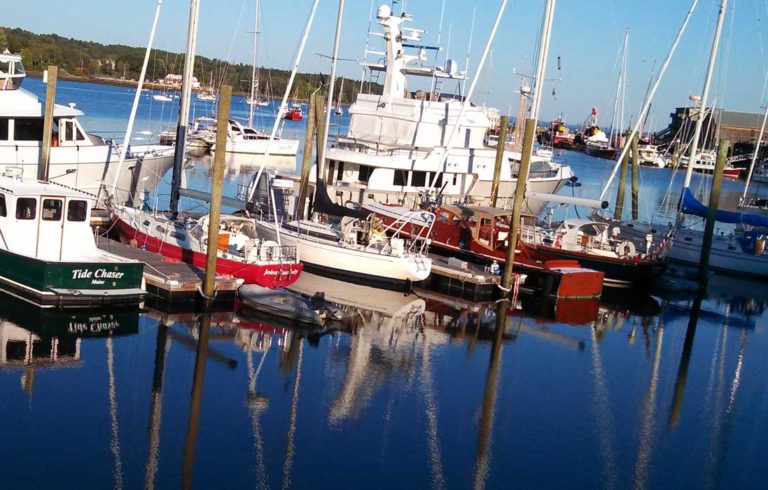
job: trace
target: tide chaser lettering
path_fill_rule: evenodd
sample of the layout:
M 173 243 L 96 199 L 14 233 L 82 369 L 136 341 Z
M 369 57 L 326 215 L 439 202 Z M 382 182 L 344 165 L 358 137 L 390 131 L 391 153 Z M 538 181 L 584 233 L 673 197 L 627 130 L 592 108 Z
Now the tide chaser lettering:
M 92 280 L 103 280 L 107 279 L 118 280 L 123 278 L 124 274 L 123 272 L 115 271 L 108 271 L 102 268 L 94 271 L 89 269 L 74 269 L 72 272 L 72 279 L 79 280 L 79 279 Z

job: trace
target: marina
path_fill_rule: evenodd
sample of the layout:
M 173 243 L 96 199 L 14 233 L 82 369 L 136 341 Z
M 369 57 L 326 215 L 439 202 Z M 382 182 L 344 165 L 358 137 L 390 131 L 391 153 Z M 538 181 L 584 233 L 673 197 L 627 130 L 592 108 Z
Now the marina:
M 554 0 L 514 8 L 528 25 L 512 46 L 508 0 L 457 6 L 441 0 L 431 11 L 416 1 L 361 5 L 308 0 L 291 7 L 291 30 L 280 23 L 287 6 L 243 0 L 236 22 L 229 6 L 213 17 L 205 0 L 183 0 L 186 11 L 158 0 L 145 47 L 92 43 L 0 26 L 0 387 L 6 395 L 0 415 L 10 421 L 0 465 L 8 488 L 175 487 L 354 488 L 564 488 L 760 488 L 765 479 L 768 355 L 768 217 L 765 212 L 766 126 L 768 115 L 739 112 L 765 94 L 754 88 L 728 91 L 724 81 L 738 78 L 730 67 L 745 16 L 726 0 L 710 5 L 670 6 L 651 43 L 632 6 L 611 10 L 632 25 L 607 34 L 576 62 L 561 35 L 584 14 Z M 166 12 L 188 17 L 185 48 L 169 52 Z M 205 58 L 231 35 L 227 60 Z M 81 45 L 79 69 L 70 57 L 74 43 Z M 211 40 L 209 21 L 225 28 Z M 589 116 L 578 126 L 567 113 Z M 589 71 L 590 86 L 573 80 Z M 506 70 L 522 55 L 526 65 Z

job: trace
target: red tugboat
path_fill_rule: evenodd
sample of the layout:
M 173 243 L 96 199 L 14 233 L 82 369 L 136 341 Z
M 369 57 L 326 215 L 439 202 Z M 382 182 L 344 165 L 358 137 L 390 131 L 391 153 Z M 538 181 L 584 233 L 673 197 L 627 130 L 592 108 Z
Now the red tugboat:
M 285 119 L 293 121 L 303 121 L 303 111 L 301 105 L 293 104 L 287 111 L 284 116 Z
M 492 207 L 461 205 L 443 205 L 434 211 L 436 217 L 433 226 L 431 237 L 431 246 L 451 255 L 477 262 L 491 264 L 492 269 L 505 262 L 511 216 L 511 211 Z M 515 269 L 526 274 L 526 286 L 539 287 L 555 298 L 597 298 L 602 294 L 603 273 L 581 267 L 576 260 L 563 260 L 541 261 L 527 255 L 526 249 L 521 249 L 515 253 Z M 409 210 L 401 206 L 376 203 L 365 204 L 363 208 L 376 215 L 388 226 Z M 413 226 L 420 228 L 429 224 L 413 220 Z M 401 230 L 417 236 L 419 229 Z
M 548 136 L 550 143 L 554 148 L 569 149 L 575 149 L 575 135 L 565 124 L 561 117 L 553 121 L 549 129 Z

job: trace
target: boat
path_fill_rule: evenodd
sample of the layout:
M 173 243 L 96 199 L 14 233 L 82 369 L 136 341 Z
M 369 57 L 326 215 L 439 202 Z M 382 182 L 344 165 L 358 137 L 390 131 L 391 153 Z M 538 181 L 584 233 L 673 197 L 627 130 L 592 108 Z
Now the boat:
M 216 102 L 217 98 L 215 92 L 211 89 L 208 90 L 199 92 L 198 92 L 196 96 L 197 100 L 201 101 L 212 102 Z
M 301 104 L 294 102 L 285 112 L 284 119 L 295 121 L 302 121 L 304 116 L 303 113 L 303 108 Z
M 125 149 L 103 138 L 86 132 L 77 119 L 85 114 L 72 105 L 66 106 L 55 104 L 53 111 L 53 134 L 51 139 L 49 177 L 50 181 L 84 191 L 91 194 L 100 195 L 102 186 L 111 188 L 114 184 L 116 192 L 115 199 L 122 202 L 134 199 L 145 190 L 153 190 L 173 163 L 173 148 L 165 145 L 131 145 Z M 39 163 L 43 137 L 44 104 L 35 95 L 21 88 L 26 76 L 20 55 L 12 54 L 7 51 L 0 54 L 0 173 L 12 168 L 19 169 L 23 178 L 34 179 L 39 177 Z M 122 151 L 126 152 L 123 172 L 117 173 L 117 165 Z
M 665 271 L 667 264 L 667 256 L 671 241 L 668 236 L 654 244 L 653 237 L 643 237 L 646 241 L 642 242 L 635 236 L 623 236 L 620 226 L 612 226 L 610 221 L 599 219 L 567 219 L 550 226 L 544 226 L 529 222 L 521 235 L 520 248 L 531 257 L 540 260 L 576 260 L 580 265 L 605 273 L 605 285 L 619 287 L 648 286 Z
M 430 221 L 434 216 L 428 212 L 409 213 L 389 225 L 383 226 L 366 211 L 346 208 L 332 203 L 322 182 L 315 190 L 314 206 L 315 220 L 283 220 L 279 229 L 280 238 L 284 244 L 295 247 L 305 269 L 318 274 L 343 278 L 359 284 L 396 289 L 408 289 L 411 284 L 425 280 L 431 272 L 431 260 L 427 254 L 428 227 L 419 235 L 406 239 L 400 236 L 416 217 Z M 278 232 L 272 220 L 256 220 L 259 233 L 274 240 Z M 317 213 L 325 213 L 335 221 L 321 221 Z
M 299 326 L 308 326 L 313 327 L 323 325 L 320 316 L 304 298 L 285 289 L 276 290 L 253 284 L 249 284 L 238 287 L 238 299 L 246 306 L 260 313 L 279 318 Z
M 759 183 L 768 183 L 768 159 L 764 159 L 759 165 L 754 168 L 752 175 L 752 181 Z
M 55 183 L 22 178 L 19 174 L 13 177 L 7 175 L 0 176 L 0 285 L 4 291 L 29 299 L 42 306 L 89 307 L 100 304 L 138 304 L 145 294 L 141 287 L 143 276 L 143 263 L 122 258 L 99 249 L 90 226 L 91 211 L 95 202 L 95 196 Z
M 435 220 L 429 233 L 431 249 L 453 257 L 463 258 L 478 263 L 489 265 L 489 271 L 499 273 L 501 267 L 506 261 L 509 234 L 512 211 L 503 209 L 476 205 L 445 204 L 435 209 Z M 547 293 L 560 298 L 577 298 L 600 297 L 603 284 L 603 273 L 584 268 L 575 260 L 541 260 L 534 256 L 518 240 L 518 250 L 514 257 L 514 270 L 526 275 L 526 286 L 549 283 Z M 409 210 L 401 206 L 372 203 L 363 208 L 380 217 L 385 224 L 391 225 Z M 414 224 L 423 228 L 429 224 L 418 216 Z M 405 233 L 414 233 L 413 227 L 406 227 Z M 416 228 L 416 233 L 422 233 L 422 229 Z
M 228 120 L 226 152 L 233 153 L 260 155 L 267 153 L 272 156 L 294 156 L 297 154 L 299 143 L 298 139 L 289 139 L 275 138 L 270 141 L 270 134 L 249 126 L 245 126 L 234 120 Z M 215 123 L 213 131 L 208 133 L 209 146 L 211 151 L 216 151 L 215 138 Z
M 616 158 L 617 153 L 617 149 L 611 146 L 607 140 L 601 140 L 596 136 L 594 136 L 586 141 L 585 152 L 589 155 L 594 157 L 612 160 Z M 604 135 L 604 133 L 600 133 Z
M 575 138 L 576 136 L 567 126 L 561 116 L 552 122 L 546 134 L 547 141 L 553 148 L 568 149 L 574 149 L 575 145 Z
M 716 158 L 716 154 L 714 149 L 710 150 L 703 150 L 697 153 L 696 163 L 693 166 L 693 170 L 705 173 L 713 173 L 715 169 Z M 739 177 L 743 169 L 736 167 L 729 163 L 727 163 L 723 171 L 723 176 L 727 178 L 736 179 Z M 683 168 L 687 169 L 690 158 L 687 156 L 680 157 L 680 164 Z
M 341 103 L 343 92 L 344 78 L 342 78 L 338 95 L 337 101 L 337 105 L 334 113 L 335 113 L 336 116 L 342 116 L 344 113 Z
M 331 141 L 326 147 L 329 176 L 328 188 L 331 196 L 364 204 L 371 202 L 397 202 L 406 199 L 419 200 L 426 194 L 438 195 L 447 202 L 466 199 L 476 204 L 489 204 L 497 149 L 488 144 L 486 136 L 498 126 L 499 114 L 497 109 L 474 104 L 460 96 L 444 93 L 437 88 L 449 83 L 461 83 L 467 76 L 459 71 L 455 60 L 448 60 L 444 66 L 429 67 L 422 64 L 418 55 L 406 52 L 415 49 L 418 53 L 434 48 L 420 45 L 420 30 L 402 26 L 411 19 L 408 15 L 392 15 L 389 6 L 383 5 L 377 11 L 378 24 L 382 27 L 386 50 L 386 61 L 364 62 L 366 70 L 381 82 L 380 75 L 384 75 L 382 94 L 360 93 L 348 110 L 350 121 L 347 133 Z M 551 158 L 533 156 L 528 189 L 542 193 L 554 193 L 574 175 L 569 166 L 551 162 Z M 513 197 L 521 154 L 508 148 L 504 153 L 499 196 L 502 201 Z M 436 88 L 431 93 L 406 91 L 408 77 L 419 77 L 435 81 Z M 528 205 L 534 213 L 543 207 L 545 201 L 529 201 Z M 462 138 L 449 138 L 446 131 L 455 126 Z M 315 180 L 313 170 L 310 179 Z
M 639 164 L 642 165 L 660 168 L 664 168 L 667 164 L 667 163 L 663 156 L 659 154 L 659 148 L 657 145 L 647 144 L 638 145 L 638 154 Z
M 159 94 L 153 94 L 152 98 L 156 101 L 161 102 L 172 102 L 175 98 L 167 94 L 161 93 Z
M 216 245 L 217 250 L 216 273 L 227 274 L 243 280 L 245 284 L 255 284 L 270 288 L 286 287 L 297 279 L 302 270 L 296 254 L 296 246 L 282 245 L 259 234 L 251 220 L 243 216 L 221 215 L 219 241 Z M 185 262 L 201 268 L 205 268 L 208 248 L 207 237 L 209 222 L 208 215 L 197 218 L 180 216 L 177 220 L 163 213 L 151 213 L 124 206 L 114 205 L 110 207 L 113 220 L 123 242 L 131 243 L 174 260 Z

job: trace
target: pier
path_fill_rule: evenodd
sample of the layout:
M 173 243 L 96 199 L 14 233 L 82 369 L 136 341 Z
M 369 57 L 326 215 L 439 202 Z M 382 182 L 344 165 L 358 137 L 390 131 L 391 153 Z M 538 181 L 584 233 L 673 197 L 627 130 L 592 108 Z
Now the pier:
M 169 260 L 160 255 L 107 238 L 99 238 L 97 245 L 100 249 L 126 258 L 140 261 L 144 263 L 144 288 L 147 292 L 147 302 L 157 309 L 174 312 L 188 311 L 196 309 L 201 298 L 200 292 L 205 274 L 203 270 L 187 263 Z M 239 285 L 238 280 L 230 276 L 217 276 L 215 284 L 215 308 L 233 311 L 236 292 Z

